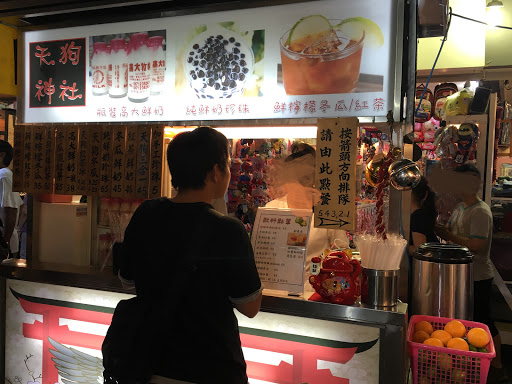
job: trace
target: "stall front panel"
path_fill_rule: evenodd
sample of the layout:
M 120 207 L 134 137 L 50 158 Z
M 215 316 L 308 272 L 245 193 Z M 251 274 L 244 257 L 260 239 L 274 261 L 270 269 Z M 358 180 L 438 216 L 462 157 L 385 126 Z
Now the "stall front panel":
M 249 319 L 237 314 L 245 358 L 248 366 L 248 375 L 252 382 L 281 383 L 343 383 L 363 381 L 367 383 L 394 383 L 403 382 L 405 352 L 401 340 L 405 331 L 405 316 L 401 311 L 389 312 L 341 306 L 327 306 L 321 303 L 306 302 L 290 299 L 265 296 L 261 311 L 255 319 Z M 102 376 L 102 362 L 101 345 L 110 323 L 114 309 L 119 300 L 133 297 L 128 294 L 22 280 L 2 279 L 6 305 L 5 318 L 5 377 L 13 383 L 17 377 L 24 382 L 38 382 L 42 384 L 61 383 L 75 375 L 75 379 L 92 374 L 100 380 Z M 391 359 L 385 356 L 380 346 L 385 345 L 398 347 L 396 356 Z M 81 279 L 76 275 L 74 281 Z
M 22 37 L 24 48 L 24 75 L 23 94 L 20 98 L 21 121 L 26 123 L 79 122 L 180 121 L 303 118 L 358 116 L 386 116 L 388 110 L 396 110 L 396 67 L 402 64 L 396 48 L 402 45 L 397 14 L 402 3 L 389 0 L 346 1 L 323 0 L 268 7 L 71 28 L 25 32 Z

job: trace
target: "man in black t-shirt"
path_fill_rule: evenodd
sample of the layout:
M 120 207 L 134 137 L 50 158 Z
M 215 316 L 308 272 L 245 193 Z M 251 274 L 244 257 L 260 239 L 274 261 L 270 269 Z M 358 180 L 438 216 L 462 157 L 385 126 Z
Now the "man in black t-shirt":
M 124 243 L 126 262 L 121 267 L 119 275 L 124 283 L 134 282 L 138 296 L 162 306 L 177 301 L 177 311 L 170 313 L 168 322 L 171 332 L 162 332 L 162 337 L 166 338 L 160 366 L 150 383 L 162 383 L 168 378 L 194 383 L 247 383 L 246 366 L 241 347 L 237 320 L 232 307 L 248 317 L 254 317 L 260 309 L 262 287 L 257 271 L 250 241 L 244 226 L 239 220 L 219 214 L 210 204 L 212 200 L 224 196 L 230 179 L 228 142 L 224 136 L 211 128 L 202 127 L 192 131 L 178 134 L 169 144 L 167 155 L 173 186 L 179 193 L 172 199 L 162 198 L 145 201 L 135 212 L 125 232 Z M 178 288 L 173 285 L 174 281 L 183 281 Z

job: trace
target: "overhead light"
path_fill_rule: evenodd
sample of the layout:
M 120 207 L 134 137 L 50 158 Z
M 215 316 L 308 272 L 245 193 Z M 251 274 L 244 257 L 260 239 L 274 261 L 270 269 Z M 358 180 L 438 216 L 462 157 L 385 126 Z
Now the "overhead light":
M 488 3 L 487 4 L 487 8 L 496 7 L 502 7 L 504 6 L 502 2 L 503 1 L 496 0 L 492 0 Z
M 218 131 L 224 134 L 229 139 L 241 138 L 242 139 L 261 139 L 284 138 L 316 138 L 317 130 L 317 126 L 247 126 L 243 127 L 213 127 Z M 191 126 L 183 127 L 178 126 L 174 127 L 165 127 L 165 138 L 173 138 L 177 133 L 194 130 L 196 126 Z

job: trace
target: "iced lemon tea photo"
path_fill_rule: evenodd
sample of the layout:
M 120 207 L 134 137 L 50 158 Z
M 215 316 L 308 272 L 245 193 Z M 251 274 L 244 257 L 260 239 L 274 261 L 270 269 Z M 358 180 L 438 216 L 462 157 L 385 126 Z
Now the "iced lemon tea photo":
M 283 84 L 287 95 L 332 94 L 350 93 L 354 91 L 358 84 L 363 49 L 365 45 L 376 46 L 382 46 L 384 38 L 381 31 L 377 24 L 368 19 L 360 17 L 349 18 L 344 20 L 330 20 L 321 15 L 310 15 L 302 18 L 288 31 L 281 37 L 280 42 Z

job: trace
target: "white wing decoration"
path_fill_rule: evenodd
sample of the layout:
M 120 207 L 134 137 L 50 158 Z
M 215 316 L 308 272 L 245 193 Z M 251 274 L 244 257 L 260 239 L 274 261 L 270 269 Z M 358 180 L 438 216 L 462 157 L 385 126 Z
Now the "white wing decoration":
M 49 351 L 53 354 L 52 361 L 54 362 L 63 383 L 68 384 L 80 383 L 87 384 L 103 384 L 103 370 L 102 359 L 94 356 L 89 355 L 73 348 L 67 347 L 61 344 L 49 337 L 48 340 L 55 350 L 51 349 Z

